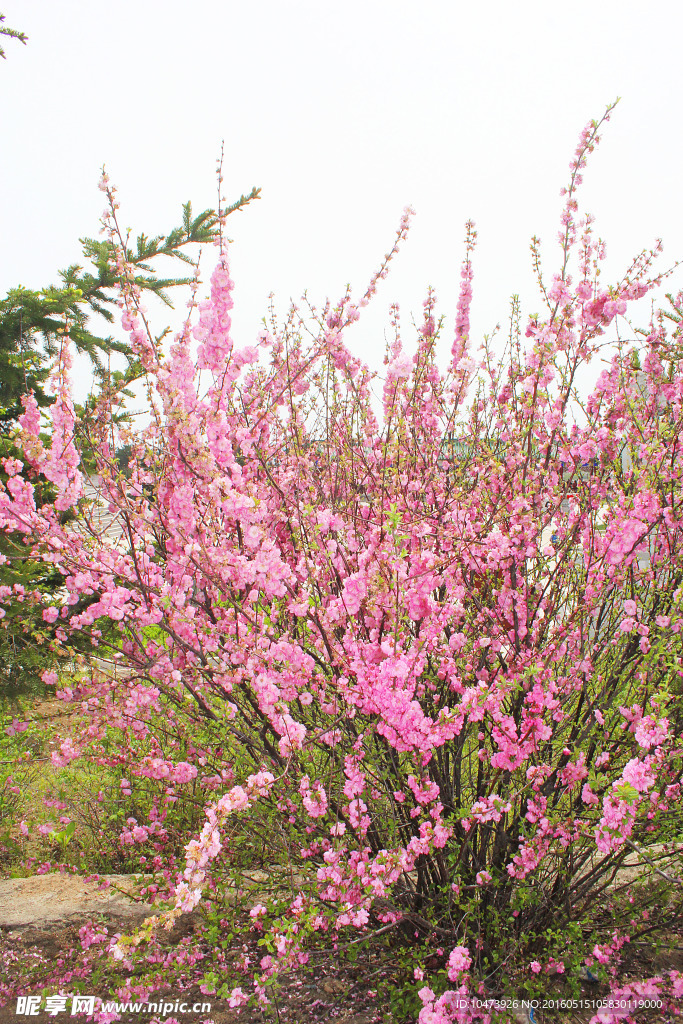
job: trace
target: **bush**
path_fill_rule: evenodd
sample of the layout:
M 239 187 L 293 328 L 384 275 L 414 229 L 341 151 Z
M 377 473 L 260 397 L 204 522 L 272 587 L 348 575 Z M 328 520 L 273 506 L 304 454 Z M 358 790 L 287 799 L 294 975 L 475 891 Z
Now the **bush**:
M 199 837 L 187 843 L 170 918 L 234 889 L 249 902 L 267 954 L 253 974 L 253 998 L 266 1000 L 277 974 L 305 961 L 317 941 L 352 950 L 354 929 L 363 937 L 392 934 L 409 948 L 413 974 L 396 996 L 420 1009 L 420 1022 L 490 1019 L 475 999 L 519 992 L 537 996 L 558 972 L 575 977 L 583 966 L 611 984 L 614 990 L 639 998 L 680 992 L 681 978 L 650 979 L 643 988 L 617 989 L 619 959 L 628 940 L 679 926 L 681 888 L 662 914 L 658 887 L 640 887 L 630 901 L 613 888 L 617 869 L 632 850 L 643 851 L 672 834 L 666 819 L 681 790 L 681 609 L 682 599 L 680 458 L 682 379 L 677 325 L 669 338 L 663 317 L 654 320 L 640 347 L 640 369 L 623 343 L 608 346 L 606 331 L 660 280 L 651 269 L 656 250 L 641 254 L 618 285 L 599 288 L 600 243 L 593 236 L 590 217 L 578 220 L 576 192 L 587 155 L 599 138 L 594 121 L 583 131 L 564 196 L 562 266 L 549 285 L 538 272 L 548 314 L 528 319 L 524 334 L 514 305 L 508 346 L 501 355 L 488 340 L 477 360 L 468 339 L 474 232 L 469 224 L 454 341 L 447 373 L 442 374 L 435 354 L 444 328 L 429 293 L 414 356 L 402 349 L 398 311 L 386 360 L 380 414 L 372 390 L 376 376 L 345 348 L 344 333 L 360 315 L 409 226 L 406 211 L 394 247 L 358 303 L 349 294 L 304 322 L 296 312 L 255 346 L 236 350 L 229 335 L 232 286 L 223 250 L 195 328 L 189 322 L 165 358 L 147 329 L 123 240 L 116 238 L 114 193 L 109 236 L 118 242 L 125 327 L 146 371 L 154 401 L 150 425 L 138 433 L 122 428 L 114 445 L 112 409 L 104 404 L 88 448 L 97 451 L 101 498 L 120 527 L 120 538 L 60 525 L 58 510 L 74 506 L 81 487 L 69 385 L 64 364 L 53 410 L 54 441 L 47 451 L 38 442 L 37 411 L 30 397 L 22 420 L 25 458 L 57 485 L 55 512 L 34 509 L 29 486 L 4 496 L 4 522 L 35 539 L 35 551 L 63 574 L 66 595 L 59 615 L 67 634 L 85 634 L 96 644 L 104 623 L 115 623 L 127 672 L 116 684 L 98 678 L 74 696 L 90 714 L 88 743 L 100 743 L 102 763 L 126 764 L 126 779 L 142 787 L 162 779 L 168 797 L 197 782 L 202 801 L 215 785 Z M 242 862 L 225 854 L 226 841 L 288 869 L 291 892 L 258 881 L 245 888 Z M 586 402 L 574 385 L 580 369 L 607 348 L 611 358 Z M 247 1000 L 238 976 L 221 979 L 232 1006 Z M 78 758 L 86 744 L 70 740 L 56 759 L 64 765 Z M 119 443 L 131 446 L 125 477 L 114 454 Z M 120 958 L 145 948 L 119 940 Z M 160 806 L 148 797 L 139 806 L 140 815 Z

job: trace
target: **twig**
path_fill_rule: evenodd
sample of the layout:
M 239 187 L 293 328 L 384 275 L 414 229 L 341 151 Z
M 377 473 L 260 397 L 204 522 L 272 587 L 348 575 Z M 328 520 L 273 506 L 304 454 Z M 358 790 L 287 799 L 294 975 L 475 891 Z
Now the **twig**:
M 388 924 L 372 932 L 366 934 L 352 941 L 341 947 L 337 947 L 336 952 L 342 952 L 354 945 L 359 943 L 366 942 L 398 926 L 398 925 L 402 923 L 400 920 Z
M 624 838 L 624 843 L 633 850 L 658 874 L 668 882 L 680 886 L 683 884 L 681 878 L 675 878 L 659 868 L 644 852 L 639 846 L 627 838 Z

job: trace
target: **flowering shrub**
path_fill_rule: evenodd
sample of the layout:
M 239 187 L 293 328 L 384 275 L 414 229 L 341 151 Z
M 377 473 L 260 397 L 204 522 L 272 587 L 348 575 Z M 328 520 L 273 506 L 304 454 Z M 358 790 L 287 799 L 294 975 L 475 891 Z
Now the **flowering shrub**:
M 88 728 L 54 755 L 59 764 L 74 762 L 86 751 L 126 766 L 125 789 L 158 783 L 145 818 L 125 823 L 123 844 L 162 843 L 167 807 L 197 784 L 207 803 L 203 826 L 185 844 L 168 920 L 236 888 L 267 950 L 251 976 L 206 975 L 235 1007 L 251 998 L 265 1004 L 277 974 L 305 962 L 316 940 L 349 948 L 353 937 L 392 932 L 410 948 L 420 1024 L 494 1019 L 478 1000 L 497 994 L 542 991 L 549 975 L 577 976 L 582 965 L 617 987 L 619 961 L 629 940 L 654 930 L 648 911 L 657 904 L 659 929 L 680 924 L 680 881 L 669 863 L 667 888 L 613 885 L 624 856 L 668 838 L 681 785 L 681 640 L 683 581 L 680 458 L 683 390 L 677 321 L 668 336 L 663 315 L 654 320 L 641 348 L 641 368 L 622 344 L 606 344 L 608 326 L 660 281 L 651 267 L 657 249 L 640 255 L 617 286 L 601 289 L 598 273 L 603 251 L 588 216 L 580 220 L 575 195 L 600 126 L 593 122 L 581 133 L 562 217 L 561 268 L 548 286 L 537 267 L 547 312 L 522 328 L 515 305 L 507 349 L 474 349 L 468 336 L 475 232 L 468 226 L 455 333 L 445 374 L 435 359 L 443 328 L 430 291 L 413 355 L 403 349 L 397 308 L 378 413 L 371 385 L 379 378 L 349 352 L 343 338 L 384 277 L 395 246 L 365 293 L 263 331 L 254 345 L 238 349 L 231 338 L 232 285 L 224 246 L 211 279 L 211 297 L 197 305 L 166 357 L 151 335 L 117 230 L 115 194 L 106 181 L 109 237 L 118 241 L 124 327 L 147 375 L 151 422 L 139 432 L 113 425 L 111 395 L 103 400 L 88 443 L 98 452 L 99 497 L 111 514 L 106 533 L 85 506 L 76 527 L 62 524 L 60 513 L 76 506 L 83 495 L 65 339 L 56 387 L 51 448 L 41 444 L 36 402 L 27 395 L 22 423 L 23 457 L 58 489 L 54 508 L 35 508 L 31 485 L 11 465 L 0 513 L 64 579 L 63 595 L 42 614 L 97 644 L 104 623 L 115 623 L 126 670 L 116 683 L 98 676 L 69 695 L 87 712 Z M 291 891 L 242 881 L 242 864 L 225 850 L 242 821 L 274 877 L 286 867 Z M 682 981 L 675 973 L 618 990 L 629 997 L 675 999 Z M 609 361 L 585 402 L 576 390 L 577 373 L 606 347 Z M 111 948 L 122 963 L 143 954 L 152 926 Z M 114 457 L 122 442 L 132 451 L 125 475 Z M 615 1020 L 621 1011 L 604 1010 L 593 1021 Z M 407 232 L 410 211 L 405 211 L 396 245 Z

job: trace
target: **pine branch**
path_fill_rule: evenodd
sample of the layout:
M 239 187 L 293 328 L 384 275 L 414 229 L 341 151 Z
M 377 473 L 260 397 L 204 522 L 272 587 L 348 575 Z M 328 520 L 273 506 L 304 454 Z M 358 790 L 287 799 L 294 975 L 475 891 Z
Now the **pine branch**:
M 60 272 L 61 286 L 36 291 L 20 288 L 11 290 L 0 304 L 0 432 L 21 413 L 21 394 L 33 389 L 41 406 L 49 405 L 50 399 L 42 389 L 48 374 L 45 356 L 55 356 L 66 321 L 76 350 L 88 356 L 96 376 L 102 380 L 111 373 L 103 358 L 112 352 L 123 353 L 128 363 L 124 378 L 130 382 L 140 375 L 141 369 L 126 340 L 118 341 L 111 336 L 101 336 L 90 329 L 89 318 L 95 313 L 111 324 L 115 319 L 118 294 L 114 247 L 111 241 L 81 237 L 84 264 L 73 264 Z M 218 214 L 210 208 L 194 217 L 191 202 L 183 203 L 181 225 L 164 235 L 151 236 L 141 233 L 125 256 L 135 270 L 134 283 L 143 291 L 151 292 L 172 309 L 169 290 L 192 283 L 192 276 L 159 276 L 154 272 L 153 261 L 162 255 L 194 266 L 194 260 L 185 250 L 186 246 L 213 243 L 219 236 L 222 219 L 259 197 L 261 189 L 255 188 Z M 42 340 L 43 352 L 35 343 Z
M 0 35 L 17 39 L 25 45 L 28 39 L 28 37 L 22 32 L 5 26 L 0 24 Z M 6 55 L 3 47 L 0 45 L 0 57 L 6 60 Z M 0 23 L 5 21 L 5 15 L 0 14 Z
M 234 212 L 243 208 L 251 201 L 260 197 L 261 188 L 254 187 L 248 195 L 243 195 L 233 204 L 222 211 L 223 218 Z

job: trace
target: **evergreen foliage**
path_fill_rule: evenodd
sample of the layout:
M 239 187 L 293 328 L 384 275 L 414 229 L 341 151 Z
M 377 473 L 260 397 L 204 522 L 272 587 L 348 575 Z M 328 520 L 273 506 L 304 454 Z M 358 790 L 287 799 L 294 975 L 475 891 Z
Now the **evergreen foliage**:
M 24 33 L 18 30 L 7 27 L 2 24 L 5 20 L 5 15 L 0 13 L 0 35 L 17 39 L 25 45 L 28 38 Z M 6 55 L 3 47 L 0 45 L 0 57 L 6 60 Z

